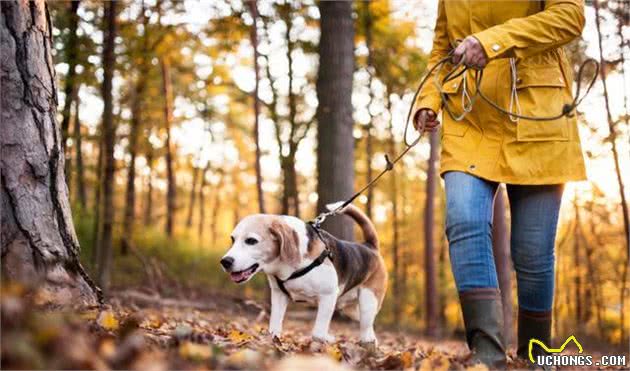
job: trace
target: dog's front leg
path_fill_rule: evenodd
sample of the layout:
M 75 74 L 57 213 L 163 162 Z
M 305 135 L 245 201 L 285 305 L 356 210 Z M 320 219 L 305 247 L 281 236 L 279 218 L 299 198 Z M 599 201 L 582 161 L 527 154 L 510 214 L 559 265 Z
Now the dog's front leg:
M 333 294 L 324 294 L 319 296 L 318 307 L 316 319 L 312 334 L 314 340 L 322 341 L 331 343 L 335 341 L 334 336 L 330 335 L 328 331 L 337 300 L 337 296 L 334 292 Z
M 273 337 L 281 335 L 284 316 L 285 314 L 289 299 L 280 289 L 272 285 L 271 290 L 271 311 L 269 323 L 269 331 Z

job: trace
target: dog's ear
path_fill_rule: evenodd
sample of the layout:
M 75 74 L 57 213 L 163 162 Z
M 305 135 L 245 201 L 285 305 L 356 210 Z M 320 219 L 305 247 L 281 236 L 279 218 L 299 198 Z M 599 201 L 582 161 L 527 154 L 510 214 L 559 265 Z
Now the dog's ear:
M 277 242 L 278 246 L 280 259 L 293 266 L 297 266 L 300 262 L 299 239 L 297 232 L 284 223 L 278 221 L 274 221 L 269 228 L 270 232 Z

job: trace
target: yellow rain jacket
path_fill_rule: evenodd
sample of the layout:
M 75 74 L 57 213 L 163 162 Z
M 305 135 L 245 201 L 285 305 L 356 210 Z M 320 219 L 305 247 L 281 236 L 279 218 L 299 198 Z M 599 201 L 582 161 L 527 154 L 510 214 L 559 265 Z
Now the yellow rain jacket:
M 562 112 L 563 105 L 572 101 L 572 69 L 561 46 L 580 36 L 584 25 L 584 8 L 582 0 L 555 0 L 537 1 L 517 0 L 505 1 L 483 0 L 439 0 L 433 47 L 429 62 L 429 67 L 445 56 L 456 45 L 456 41 L 471 35 L 479 40 L 489 58 L 480 88 L 484 94 L 507 110 L 510 105 L 511 92 L 515 89 L 517 102 L 512 99 L 512 112 L 518 112 L 516 102 L 520 105 L 521 114 L 531 116 L 552 116 Z M 585 179 L 585 169 L 575 117 L 565 117 L 551 121 L 532 121 L 521 119 L 514 123 L 505 113 L 501 113 L 479 98 L 462 121 L 455 121 L 444 111 L 442 135 L 441 174 L 455 170 L 469 173 L 485 179 L 512 184 L 555 184 Z M 464 77 L 469 91 L 474 92 L 474 81 L 472 73 L 449 82 L 442 87 L 455 114 L 463 112 L 461 96 Z M 444 104 L 431 77 L 415 103 L 416 110 L 427 107 L 438 113 Z M 513 87 L 511 63 L 515 64 L 516 78 Z M 448 63 L 442 72 L 453 67 Z

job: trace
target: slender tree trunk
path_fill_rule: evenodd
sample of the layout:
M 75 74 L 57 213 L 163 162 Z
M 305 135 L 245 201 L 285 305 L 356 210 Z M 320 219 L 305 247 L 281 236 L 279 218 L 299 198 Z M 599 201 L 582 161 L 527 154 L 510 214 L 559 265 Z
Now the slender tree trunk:
M 435 202 L 437 187 L 437 164 L 439 153 L 439 137 L 437 132 L 429 133 L 430 143 L 430 155 L 428 161 L 426 187 L 426 198 L 424 212 L 424 233 L 425 255 L 425 287 L 426 309 L 426 331 L 429 336 L 435 336 L 437 333 L 437 328 L 438 322 L 434 320 L 437 316 L 437 296 L 435 266 L 435 240 L 434 235 L 435 213 Z
M 257 24 L 258 13 L 256 0 L 253 0 L 249 2 L 253 22 L 250 35 L 254 53 L 255 87 L 253 92 L 254 104 L 254 135 L 256 148 L 255 157 L 256 182 L 259 210 L 261 214 L 265 213 L 265 207 L 264 196 L 262 188 L 262 177 L 260 161 L 261 156 L 259 126 L 260 104 L 258 95 L 260 78 L 258 60 L 259 56 L 258 47 Z
M 80 115 L 80 101 L 79 94 L 80 86 L 77 86 L 75 94 L 75 102 L 74 125 L 73 133 L 75 144 L 76 180 L 76 190 L 82 213 L 85 212 L 87 205 L 87 197 L 85 183 L 84 167 L 82 149 L 82 139 Z
M 364 19 L 367 54 L 367 64 L 366 69 L 369 75 L 368 79 L 369 99 L 367 107 L 369 118 L 369 122 L 366 126 L 365 130 L 366 134 L 366 184 L 372 180 L 373 176 L 373 172 L 371 164 L 373 156 L 373 134 L 372 136 L 373 122 L 374 118 L 371 111 L 371 106 L 374 100 L 374 93 L 372 88 L 373 76 L 372 34 L 373 22 L 369 6 L 371 2 L 367 1 L 362 2 L 364 8 L 365 20 Z M 374 190 L 371 186 L 366 193 L 366 214 L 371 220 L 373 206 L 372 206 Z
M 205 205 L 206 199 L 205 199 L 206 177 L 208 172 L 210 168 L 210 162 L 208 162 L 202 172 L 201 179 L 201 183 L 199 187 L 199 210 L 198 233 L 198 239 L 201 244 L 203 234 L 203 229 L 205 218 Z
M 579 234 L 581 233 L 580 227 L 579 210 L 577 204 L 577 200 L 574 200 L 575 221 L 573 247 L 573 275 L 575 307 L 575 325 L 578 332 L 582 331 L 583 310 L 582 305 L 582 295 L 581 272 L 580 249 L 581 251 L 580 241 L 581 239 Z
M 104 154 L 103 159 L 104 169 L 102 189 L 103 197 L 103 212 L 102 231 L 98 262 L 98 282 L 106 295 L 109 289 L 113 249 L 112 244 L 114 217 L 114 207 L 113 202 L 115 161 L 114 156 L 115 134 L 116 130 L 113 117 L 112 79 L 115 67 L 115 43 L 117 22 L 116 15 L 117 0 L 104 3 L 105 9 L 104 17 L 106 26 L 104 38 L 103 57 L 103 80 L 102 91 L 104 104 L 103 117 L 103 146 Z
M 167 177 L 167 218 L 165 230 L 169 237 L 173 236 L 175 205 L 176 192 L 173 165 L 173 158 L 171 142 L 171 133 L 172 111 L 171 105 L 172 99 L 172 92 L 169 61 L 165 58 L 161 58 L 160 62 L 161 64 L 163 84 L 164 108 L 164 118 L 167 136 L 165 144 L 166 150 L 165 156 Z
M 71 116 L 71 108 L 76 92 L 76 70 L 78 49 L 77 32 L 79 19 L 78 12 L 80 0 L 72 0 L 69 5 L 70 9 L 69 13 L 68 36 L 68 40 L 65 46 L 65 51 L 67 55 L 68 71 L 65 79 L 64 94 L 65 98 L 62 113 L 62 121 L 61 125 L 63 138 L 63 147 L 65 152 L 68 138 L 70 137 L 69 132 Z M 66 177 L 69 177 L 71 168 L 70 161 L 67 160 L 65 170 Z M 66 159 L 71 158 L 66 151 Z
M 392 249 L 393 273 L 394 278 L 393 282 L 394 300 L 394 320 L 396 324 L 400 324 L 402 309 L 401 265 L 399 240 L 400 240 L 399 232 L 398 187 L 398 182 L 396 170 L 389 172 L 390 182 L 390 194 L 392 205 L 392 217 L 391 215 L 393 233 L 392 244 Z M 391 89 L 387 88 L 386 93 L 386 108 L 389 115 L 389 129 L 393 133 L 392 104 L 390 94 Z M 390 156 L 394 156 L 397 152 L 396 144 L 394 136 L 390 135 L 388 142 Z
M 130 160 L 127 173 L 127 177 L 125 199 L 125 206 L 122 237 L 121 244 L 121 254 L 126 255 L 128 251 L 133 248 L 132 243 L 135 223 L 136 199 L 136 161 L 138 150 L 138 146 L 139 136 L 142 131 L 142 125 L 143 101 L 145 93 L 149 69 L 148 59 L 148 39 L 147 32 L 148 20 L 145 16 L 145 9 L 144 2 L 141 3 L 140 17 L 143 28 L 142 43 L 139 67 L 137 78 L 134 86 L 130 126 L 128 152 L 129 150 Z
M 354 65 L 354 34 L 351 2 L 339 2 L 323 1 L 319 3 L 321 36 L 319 46 L 319 69 L 316 87 L 319 104 L 317 110 L 318 138 L 317 155 L 318 183 L 317 187 L 318 199 L 317 211 L 324 211 L 326 204 L 348 198 L 354 191 L 354 146 L 352 108 L 351 100 Z M 353 226 L 352 222 L 346 218 L 337 218 L 324 224 L 326 229 L 339 238 L 350 240 L 354 239 Z
M 192 226 L 193 212 L 195 203 L 196 191 L 196 185 L 198 181 L 198 177 L 201 170 L 197 167 L 193 166 L 193 176 L 191 188 L 189 206 L 186 223 L 187 228 L 191 228 Z M 202 184 L 203 182 L 203 177 L 205 177 L 205 173 L 202 171 Z
M 0 176 L 1 264 L 3 281 L 9 279 L 28 284 L 34 284 L 47 293 L 51 304 L 95 304 L 100 298 L 100 292 L 85 272 L 79 260 L 80 247 L 74 229 L 64 172 L 64 150 L 60 127 L 56 119 L 57 100 L 54 69 L 51 53 L 52 47 L 52 33 L 50 15 L 44 0 L 31 1 L 3 1 L 0 5 L 0 36 L 2 47 L 0 114 L 2 121 L 0 128 Z
M 153 154 L 153 150 L 151 146 L 147 152 L 147 164 L 148 168 L 147 181 L 147 185 L 146 202 L 144 212 L 144 223 L 145 227 L 152 225 L 153 213 Z
M 611 114 L 607 84 L 606 79 L 606 72 L 605 68 L 600 68 L 600 75 L 602 82 L 604 93 L 604 98 L 610 135 L 610 139 L 618 184 L 621 200 L 624 224 L 626 248 L 626 263 L 624 266 L 621 279 L 621 287 L 619 295 L 621 308 L 620 321 L 621 337 L 620 335 L 621 342 L 625 342 L 626 337 L 625 310 L 625 301 L 628 276 L 628 268 L 630 264 L 630 217 L 625 193 L 625 189 L 620 164 L 616 141 L 617 136 L 616 127 Z M 598 1 L 594 1 L 595 16 L 600 58 L 601 63 L 604 64 L 603 47 L 602 36 L 600 24 L 600 17 Z
M 504 322 L 504 326 L 503 333 L 506 344 L 511 344 L 513 341 L 513 316 L 512 293 L 511 276 L 510 237 L 506 215 L 507 204 L 505 187 L 501 185 L 498 189 L 494 200 L 493 219 L 492 237 L 493 241 L 493 254 L 501 293 Z
M 95 172 L 97 181 L 95 186 L 94 201 L 93 210 L 94 208 L 94 220 L 92 232 L 92 248 L 90 260 L 92 268 L 98 268 L 98 258 L 101 245 L 102 217 L 102 191 L 101 193 L 102 183 L 103 167 L 103 158 L 104 154 L 103 137 L 102 126 L 97 140 L 98 142 L 98 157 Z

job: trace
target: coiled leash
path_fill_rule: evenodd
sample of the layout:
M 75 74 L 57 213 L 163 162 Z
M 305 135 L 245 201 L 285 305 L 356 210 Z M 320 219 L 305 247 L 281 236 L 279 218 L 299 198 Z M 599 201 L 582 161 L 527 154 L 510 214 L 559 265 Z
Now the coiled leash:
M 571 117 L 574 111 L 588 94 L 597 79 L 600 63 L 591 57 L 583 61 L 578 70 L 576 91 L 573 99 L 570 103 L 564 104 L 561 112 L 552 116 L 533 116 L 525 115 L 520 112 L 520 106 L 516 92 L 516 63 L 514 58 L 510 58 L 511 77 L 512 83 L 510 107 L 506 110 L 483 93 L 480 88 L 483 77 L 483 70 L 467 66 L 463 62 L 463 58 L 450 70 L 445 75 L 440 82 L 439 76 L 443 67 L 452 60 L 454 53 L 454 47 L 449 53 L 430 68 L 418 85 L 407 113 L 403 136 L 405 147 L 392 161 L 386 153 L 385 156 L 386 166 L 378 175 L 339 206 L 332 210 L 320 213 L 316 218 L 307 223 L 315 229 L 319 237 L 323 241 L 321 234 L 321 225 L 328 217 L 340 214 L 342 210 L 368 189 L 374 186 L 384 174 L 392 170 L 397 162 L 411 150 L 421 139 L 425 131 L 424 121 L 418 130 L 419 134 L 413 141 L 409 141 L 408 134 L 411 117 L 417 97 L 429 79 L 433 75 L 435 85 L 440 94 L 443 104 L 443 108 L 454 121 L 461 121 L 467 113 L 471 112 L 475 102 L 479 97 L 498 111 L 507 115 L 511 121 L 517 123 L 519 119 L 535 121 L 553 121 L 564 116 Z M 474 94 L 470 94 L 467 88 L 467 76 L 463 76 L 462 101 L 463 114 L 455 115 L 448 102 L 450 98 L 442 91 L 442 86 L 460 76 L 468 74 L 470 70 L 474 70 L 474 79 L 475 85 Z M 590 64 L 594 66 L 594 72 L 585 92 L 581 95 L 583 76 L 585 67 Z M 511 111 L 515 105 L 518 112 Z

